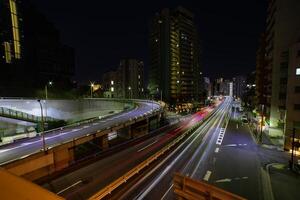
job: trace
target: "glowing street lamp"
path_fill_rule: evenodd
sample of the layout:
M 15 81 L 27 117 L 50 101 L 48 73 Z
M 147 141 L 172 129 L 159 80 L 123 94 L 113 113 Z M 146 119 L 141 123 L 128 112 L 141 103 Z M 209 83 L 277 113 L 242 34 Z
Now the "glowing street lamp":
M 128 89 L 130 93 L 130 99 L 132 99 L 132 89 L 130 85 L 128 88 Z
M 94 83 L 92 82 L 90 82 L 90 98 L 93 98 L 93 93 Z
M 54 84 L 52 83 L 54 82 L 50 81 L 45 85 L 45 98 L 47 101 L 48 97 L 48 85 L 51 86 Z

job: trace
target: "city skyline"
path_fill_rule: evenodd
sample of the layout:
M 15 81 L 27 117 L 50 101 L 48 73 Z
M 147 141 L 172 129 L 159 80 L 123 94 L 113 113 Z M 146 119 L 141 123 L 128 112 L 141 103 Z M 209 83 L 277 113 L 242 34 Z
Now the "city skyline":
M 113 67 L 117 65 L 120 59 L 131 57 L 143 60 L 145 64 L 145 72 L 149 71 L 149 57 L 148 40 L 149 22 L 154 14 L 167 7 L 174 8 L 180 5 L 189 9 L 196 15 L 196 21 L 199 31 L 199 37 L 203 45 L 204 62 L 203 70 L 204 74 L 209 77 L 216 78 L 220 76 L 228 78 L 237 75 L 249 73 L 255 69 L 255 52 L 258 46 L 258 40 L 260 33 L 264 31 L 266 2 L 249 2 L 245 5 L 238 1 L 227 3 L 220 2 L 219 6 L 215 7 L 213 3 L 204 2 L 203 4 L 190 1 L 176 1 L 149 3 L 146 2 L 142 5 L 134 1 L 130 2 L 119 2 L 120 6 L 114 9 L 114 4 L 109 2 L 104 5 L 94 1 L 93 9 L 75 2 L 69 5 L 68 1 L 61 2 L 51 1 L 45 2 L 33 1 L 36 6 L 56 25 L 61 32 L 62 40 L 76 49 L 76 78 L 80 81 L 98 80 L 104 72 L 110 71 Z M 93 29 L 89 28 L 93 24 L 98 24 Z M 101 12 L 97 12 L 98 7 Z M 101 10 L 102 5 L 105 9 Z M 91 70 L 96 73 L 90 73 Z

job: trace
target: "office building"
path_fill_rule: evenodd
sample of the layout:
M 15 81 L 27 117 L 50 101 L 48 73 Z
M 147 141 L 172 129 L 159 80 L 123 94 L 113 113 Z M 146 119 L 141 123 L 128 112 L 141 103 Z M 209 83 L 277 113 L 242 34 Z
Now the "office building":
M 266 36 L 266 65 L 265 67 L 266 71 L 271 72 L 268 77 L 271 81 L 270 117 L 266 111 L 267 119 L 267 125 L 269 125 L 269 132 L 270 136 L 282 137 L 284 140 L 284 147 L 288 150 L 291 146 L 291 137 L 293 128 L 297 128 L 296 138 L 299 138 L 300 118 L 300 97 L 299 88 L 300 84 L 299 65 L 300 47 L 299 49 L 300 35 L 300 19 L 299 15 L 300 11 L 300 1 L 290 0 L 270 0 L 268 10 Z M 260 104 L 261 112 L 265 112 L 264 109 L 268 107 L 268 105 Z M 268 98 L 268 89 L 265 96 Z M 265 104 L 269 104 L 267 99 Z M 268 122 L 268 117 L 271 120 Z
M 150 47 L 150 73 L 148 90 L 150 90 L 150 94 L 156 96 L 160 91 L 162 94 L 162 99 L 172 104 L 178 104 L 196 101 L 200 101 L 203 90 L 201 66 L 200 61 L 201 52 L 199 45 L 199 39 L 196 26 L 194 20 L 194 15 L 185 8 L 179 7 L 173 10 L 165 9 L 155 15 L 151 21 L 150 26 L 150 35 L 149 39 Z

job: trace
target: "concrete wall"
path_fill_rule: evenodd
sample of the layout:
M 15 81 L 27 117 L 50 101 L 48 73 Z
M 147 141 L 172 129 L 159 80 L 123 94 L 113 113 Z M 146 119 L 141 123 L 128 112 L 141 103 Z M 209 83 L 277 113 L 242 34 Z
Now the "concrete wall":
M 106 115 L 112 112 L 112 111 L 117 112 L 123 111 L 124 107 L 129 105 L 116 100 L 108 99 L 82 99 L 80 100 L 42 100 L 43 111 L 44 116 L 52 117 L 57 119 L 61 119 L 69 121 L 76 121 L 94 117 Z M 4 107 L 23 112 L 37 116 L 40 116 L 41 114 L 40 106 L 37 100 L 31 99 L 26 100 L 22 99 L 0 99 L 0 107 Z

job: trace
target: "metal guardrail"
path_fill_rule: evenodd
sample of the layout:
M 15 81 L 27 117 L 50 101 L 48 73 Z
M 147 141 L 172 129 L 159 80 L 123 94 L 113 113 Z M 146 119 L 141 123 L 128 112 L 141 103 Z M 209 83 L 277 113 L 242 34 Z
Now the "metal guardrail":
M 32 122 L 39 122 L 41 121 L 41 117 L 39 116 L 37 116 L 23 112 L 19 111 L 4 107 L 0 107 L 0 116 L 16 119 Z M 50 117 L 46 116 L 48 117 L 44 117 L 44 120 L 47 121 L 53 121 L 57 120 L 57 119 Z
M 89 200 L 97 200 L 102 199 L 108 195 L 113 191 L 123 184 L 125 183 L 131 178 L 153 162 L 168 151 L 182 140 L 189 134 L 191 133 L 201 125 L 208 118 L 217 110 L 216 108 L 214 111 L 210 113 L 202 119 L 202 120 L 187 131 L 186 131 L 175 139 L 170 142 L 169 144 L 147 159 L 139 164 L 123 175 L 105 187 L 89 198 Z
M 115 124 L 114 126 L 110 127 L 105 127 L 101 129 L 100 129 L 93 133 L 89 133 L 85 135 L 62 142 L 53 146 L 46 148 L 48 149 L 68 143 L 85 137 L 91 135 L 104 131 L 109 129 L 113 130 L 112 129 L 119 126 L 121 124 Z M 43 132 L 46 133 L 47 133 L 55 131 L 61 131 L 67 128 L 76 127 L 82 125 L 86 123 L 90 123 L 95 121 L 99 118 L 93 118 L 93 119 L 85 121 L 82 123 L 77 123 L 69 125 L 55 129 L 50 130 Z M 130 118 L 129 121 L 130 122 L 135 123 L 140 119 L 145 118 L 146 116 L 150 117 L 162 112 L 162 111 L 160 108 L 152 110 L 153 111 L 149 113 L 149 112 L 141 116 L 138 116 L 134 118 Z M 0 163 L 0 166 L 8 164 L 25 158 L 38 153 L 41 152 L 42 148 L 38 150 L 33 152 L 22 157 L 13 159 L 2 163 Z M 112 115 L 108 116 L 106 117 L 111 117 Z M 118 113 L 114 115 L 121 114 L 119 113 Z M 125 123 L 129 122 L 128 121 L 127 122 L 123 122 Z
M 173 185 L 174 191 L 174 193 L 177 195 L 178 199 L 195 200 L 212 200 L 210 199 L 219 200 L 247 200 L 244 198 L 239 196 L 206 183 L 201 181 L 195 180 L 177 173 L 176 172 L 173 179 L 174 187 Z

